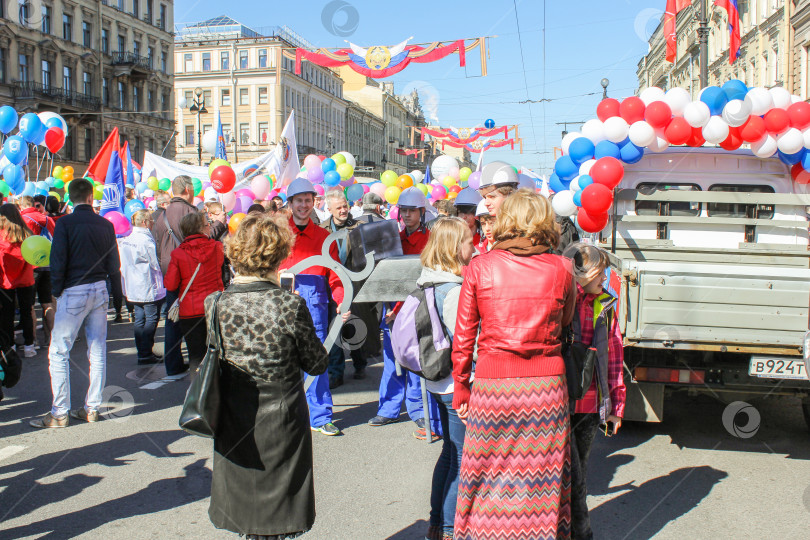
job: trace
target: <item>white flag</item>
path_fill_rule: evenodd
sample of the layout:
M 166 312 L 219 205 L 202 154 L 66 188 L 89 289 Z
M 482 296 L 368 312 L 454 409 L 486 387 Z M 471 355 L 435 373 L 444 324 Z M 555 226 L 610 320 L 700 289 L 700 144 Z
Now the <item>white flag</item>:
M 286 122 L 275 150 L 279 169 L 276 175 L 276 186 L 281 187 L 285 186 L 292 182 L 298 175 L 300 171 L 300 167 L 297 149 L 295 130 L 294 109 Z

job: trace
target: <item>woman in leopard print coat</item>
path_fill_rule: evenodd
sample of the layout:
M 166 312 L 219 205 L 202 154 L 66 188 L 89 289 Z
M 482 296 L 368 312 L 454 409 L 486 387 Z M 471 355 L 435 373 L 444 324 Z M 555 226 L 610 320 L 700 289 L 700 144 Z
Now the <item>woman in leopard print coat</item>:
M 284 539 L 299 536 L 311 528 L 315 519 L 312 445 L 308 412 L 301 372 L 317 375 L 325 372 L 329 356 L 318 338 L 304 299 L 279 287 L 276 276 L 278 265 L 287 257 L 294 239 L 286 224 L 266 215 L 252 214 L 245 218 L 228 242 L 227 253 L 237 273 L 233 283 L 217 301 L 224 349 L 222 366 L 220 426 L 214 440 L 214 461 L 209 515 L 213 525 L 254 538 Z M 216 297 L 212 295 L 205 300 L 206 318 L 211 319 Z

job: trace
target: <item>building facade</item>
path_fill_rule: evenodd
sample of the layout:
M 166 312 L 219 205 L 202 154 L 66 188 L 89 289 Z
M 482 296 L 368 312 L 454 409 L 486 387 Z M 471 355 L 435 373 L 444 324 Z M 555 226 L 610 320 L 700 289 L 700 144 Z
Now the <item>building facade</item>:
M 229 159 L 234 162 L 248 160 L 270 151 L 278 141 L 289 114 L 295 109 L 296 138 L 299 156 L 310 154 L 330 154 L 347 148 L 346 128 L 348 103 L 343 97 L 343 82 L 334 71 L 305 63 L 300 76 L 294 73 L 294 61 L 282 54 L 283 49 L 310 45 L 286 27 L 257 32 L 228 17 L 217 18 L 185 27 L 177 33 L 175 45 L 175 89 L 179 103 L 184 98 L 186 106 L 177 110 L 176 160 L 197 164 L 199 158 L 198 135 L 216 128 L 217 113 L 221 118 Z M 189 111 L 198 87 L 201 91 L 207 113 L 198 115 Z M 203 149 L 201 163 L 208 163 L 213 157 Z
M 708 85 L 717 85 L 734 78 L 741 80 L 749 86 L 773 87 L 782 86 L 806 100 L 808 96 L 808 49 L 810 42 L 810 2 L 785 0 L 739 0 L 737 4 L 740 13 L 741 43 L 739 54 L 733 65 L 729 63 L 729 35 L 727 14 L 724 10 L 708 4 L 709 35 L 708 40 Z M 691 6 L 677 14 L 676 25 L 678 42 L 676 62 L 665 62 L 666 46 L 662 22 L 653 33 L 649 42 L 650 52 L 639 61 L 637 72 L 640 90 L 653 86 L 664 88 L 681 87 L 689 90 L 695 100 L 700 90 L 700 59 L 698 34 L 700 2 L 705 0 L 694 0 Z
M 384 139 L 385 123 L 381 117 L 362 107 L 358 104 L 349 100 L 347 110 L 346 134 L 347 146 L 346 150 L 356 158 L 358 172 L 366 176 L 372 176 L 379 173 L 385 149 Z
M 122 139 L 129 141 L 133 159 L 141 161 L 146 150 L 161 154 L 174 134 L 173 101 L 173 2 L 169 0 L 27 0 L 0 3 L 0 105 L 12 105 L 19 113 L 53 111 L 63 116 L 68 125 L 68 135 L 64 147 L 56 156 L 56 163 L 73 165 L 77 175 L 82 173 L 112 129 L 117 126 Z M 173 149 L 167 149 L 165 156 L 173 157 Z M 48 171 L 42 171 L 40 177 L 48 176 Z

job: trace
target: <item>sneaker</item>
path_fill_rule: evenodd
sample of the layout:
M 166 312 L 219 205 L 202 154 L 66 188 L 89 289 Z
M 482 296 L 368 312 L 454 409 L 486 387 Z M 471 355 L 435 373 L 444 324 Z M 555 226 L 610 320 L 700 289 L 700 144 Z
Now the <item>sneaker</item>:
M 356 369 L 354 373 L 353 378 L 356 380 L 362 380 L 366 378 L 366 375 L 365 368 L 360 368 L 362 369 Z
M 69 426 L 69 421 L 68 414 L 60 417 L 54 417 L 50 412 L 43 416 L 30 421 L 30 426 L 36 428 L 63 428 Z
M 319 432 L 325 435 L 330 436 L 335 436 L 343 434 L 337 426 L 330 422 L 323 425 L 319 427 L 311 427 L 311 431 Z
M 383 426 L 389 424 L 396 423 L 400 420 L 397 418 L 390 418 L 378 415 L 369 420 L 368 424 L 373 427 L 378 427 Z
M 413 433 L 414 437 L 419 440 L 426 440 L 426 431 L 424 427 L 421 428 L 417 428 Z M 441 439 L 439 435 L 432 431 L 432 441 L 437 441 Z
M 339 377 L 337 378 L 330 378 L 329 381 L 329 390 L 334 389 L 339 387 L 343 385 L 344 383 L 343 377 Z
M 98 422 L 100 418 L 97 410 L 87 412 L 83 407 L 79 409 L 73 410 L 70 411 L 70 416 L 76 419 L 90 423 Z
M 424 430 L 425 428 L 425 421 L 423 416 L 422 418 L 415 419 L 414 422 L 417 426 L 418 429 Z
M 133 323 L 135 320 L 134 313 L 131 313 L 131 311 L 128 315 L 128 319 L 130 323 Z
M 37 353 L 34 345 L 24 345 L 24 357 L 27 358 L 35 357 Z

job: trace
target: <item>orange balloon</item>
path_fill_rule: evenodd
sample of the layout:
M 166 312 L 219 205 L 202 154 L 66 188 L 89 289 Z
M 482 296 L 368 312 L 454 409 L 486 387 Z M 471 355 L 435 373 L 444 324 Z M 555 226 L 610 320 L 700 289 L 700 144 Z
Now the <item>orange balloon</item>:
M 67 166 L 63 167 L 63 173 L 67 173 L 72 176 L 74 173 L 74 169 L 70 166 Z
M 406 189 L 413 186 L 413 179 L 408 175 L 402 175 L 397 178 L 395 185 L 402 190 Z
M 236 213 L 231 216 L 228 222 L 228 229 L 231 234 L 235 234 L 241 222 L 246 216 L 244 213 Z
M 458 194 L 462 189 L 461 186 L 460 186 L 456 184 L 449 187 L 449 192 Z

